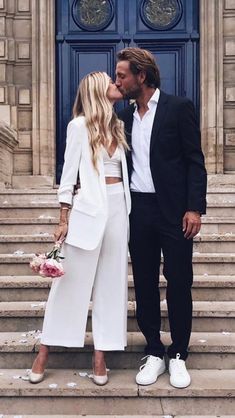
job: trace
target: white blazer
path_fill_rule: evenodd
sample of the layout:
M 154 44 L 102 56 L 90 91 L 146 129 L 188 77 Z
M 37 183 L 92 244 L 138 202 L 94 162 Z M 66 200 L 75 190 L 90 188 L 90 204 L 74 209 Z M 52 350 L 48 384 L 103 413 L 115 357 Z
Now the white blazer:
M 103 235 L 108 215 L 107 196 L 102 153 L 97 163 L 98 173 L 94 168 L 91 157 L 91 152 L 88 137 L 88 133 L 84 116 L 80 116 L 73 119 L 68 125 L 67 129 L 66 148 L 64 158 L 64 164 L 58 194 L 59 202 L 72 205 L 69 221 L 68 232 L 65 242 L 69 244 L 83 249 L 90 250 L 95 249 L 98 245 Z M 127 166 L 124 148 L 121 148 L 121 158 L 123 182 L 128 217 L 131 207 L 131 201 L 129 187 Z M 74 185 L 76 185 L 78 172 L 79 172 L 80 188 L 78 194 L 73 196 Z

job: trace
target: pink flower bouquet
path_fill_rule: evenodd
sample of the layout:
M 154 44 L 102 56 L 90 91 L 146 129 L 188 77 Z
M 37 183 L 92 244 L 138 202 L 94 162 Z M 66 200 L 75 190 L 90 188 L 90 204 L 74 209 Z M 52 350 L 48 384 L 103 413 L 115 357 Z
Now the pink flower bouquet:
M 51 252 L 43 254 L 36 254 L 32 261 L 30 262 L 30 266 L 33 271 L 43 277 L 52 277 L 50 278 L 60 277 L 64 274 L 64 270 L 60 260 L 64 258 L 60 254 L 61 244 L 63 244 L 60 241 L 56 242 Z

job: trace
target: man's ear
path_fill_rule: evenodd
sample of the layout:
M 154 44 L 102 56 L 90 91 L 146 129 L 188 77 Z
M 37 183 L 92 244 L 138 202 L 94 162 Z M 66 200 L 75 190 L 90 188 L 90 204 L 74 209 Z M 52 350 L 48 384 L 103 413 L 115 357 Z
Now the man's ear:
M 144 84 L 144 83 L 146 79 L 146 72 L 144 71 L 140 71 L 139 75 L 138 73 L 139 82 L 142 84 Z

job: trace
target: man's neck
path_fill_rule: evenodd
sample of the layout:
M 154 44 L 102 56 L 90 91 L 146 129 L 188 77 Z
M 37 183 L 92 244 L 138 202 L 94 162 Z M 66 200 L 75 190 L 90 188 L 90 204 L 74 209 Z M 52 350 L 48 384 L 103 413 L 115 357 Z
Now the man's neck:
M 147 111 L 148 111 L 148 103 L 150 99 L 153 95 L 156 90 L 154 88 L 146 87 L 144 87 L 140 95 L 136 100 L 136 101 L 138 108 L 138 112 L 142 118 Z

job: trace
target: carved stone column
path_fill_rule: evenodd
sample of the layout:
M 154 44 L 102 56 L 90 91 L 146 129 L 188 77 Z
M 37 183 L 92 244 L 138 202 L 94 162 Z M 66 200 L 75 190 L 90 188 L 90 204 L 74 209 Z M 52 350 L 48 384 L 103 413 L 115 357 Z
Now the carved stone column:
M 223 154 L 223 0 L 200 0 L 200 73 L 201 95 L 201 121 L 202 143 L 206 159 L 207 170 L 209 174 L 224 173 Z
M 12 185 L 13 165 L 13 152 L 14 148 L 18 145 L 17 135 L 16 131 L 3 121 L 0 121 L 0 187 L 10 186 Z
M 32 87 L 33 109 L 33 121 L 32 125 L 33 133 L 33 142 L 32 146 L 33 156 L 33 176 L 44 176 L 44 183 L 52 184 L 55 174 L 55 81 L 55 7 L 54 0 L 32 0 Z

